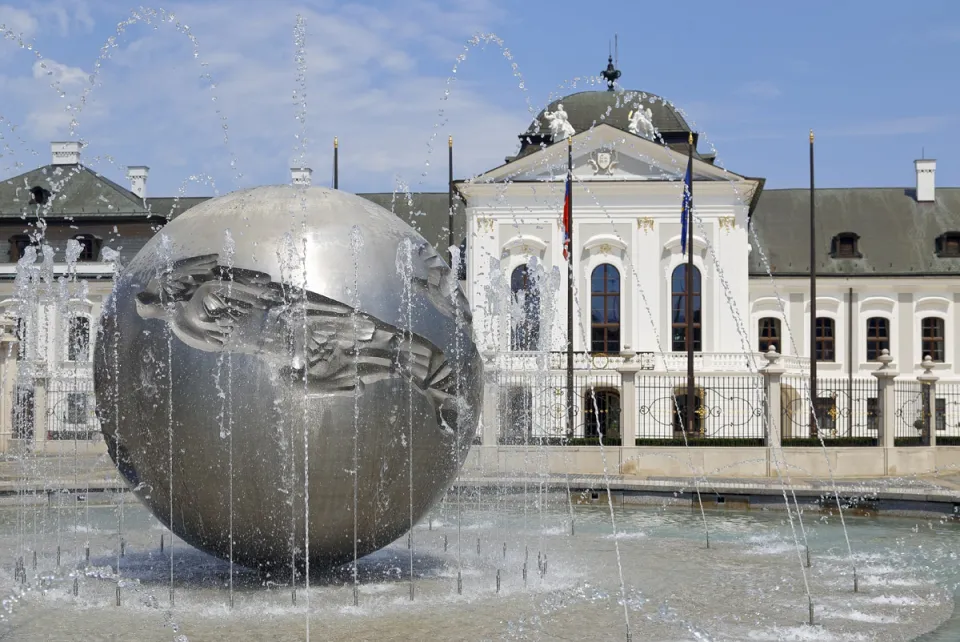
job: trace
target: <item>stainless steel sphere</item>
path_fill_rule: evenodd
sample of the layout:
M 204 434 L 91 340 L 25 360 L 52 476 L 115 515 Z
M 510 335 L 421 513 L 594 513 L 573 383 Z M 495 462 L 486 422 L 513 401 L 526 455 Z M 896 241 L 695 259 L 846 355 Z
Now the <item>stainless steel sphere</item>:
M 225 558 L 231 556 L 241 564 L 266 567 L 310 560 L 312 564 L 335 565 L 353 559 L 355 532 L 358 554 L 364 555 L 391 543 L 426 513 L 452 483 L 475 436 L 481 397 L 481 362 L 472 338 L 469 308 L 452 270 L 423 238 L 392 213 L 358 196 L 317 187 L 269 186 L 235 192 L 195 206 L 166 225 L 123 270 L 101 317 L 95 363 L 97 408 L 110 455 L 138 497 L 171 530 L 193 546 Z

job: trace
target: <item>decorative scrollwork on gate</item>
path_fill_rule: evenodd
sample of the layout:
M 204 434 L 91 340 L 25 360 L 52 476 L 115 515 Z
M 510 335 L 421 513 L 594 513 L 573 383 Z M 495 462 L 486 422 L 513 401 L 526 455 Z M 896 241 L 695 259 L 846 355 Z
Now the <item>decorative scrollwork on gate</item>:
M 819 436 L 826 438 L 855 437 L 876 437 L 880 419 L 880 409 L 875 381 L 860 379 L 856 380 L 819 380 L 816 406 L 817 428 Z M 804 434 L 811 426 L 811 413 L 809 392 L 807 379 L 782 384 L 781 397 L 784 419 L 790 427 L 793 435 Z

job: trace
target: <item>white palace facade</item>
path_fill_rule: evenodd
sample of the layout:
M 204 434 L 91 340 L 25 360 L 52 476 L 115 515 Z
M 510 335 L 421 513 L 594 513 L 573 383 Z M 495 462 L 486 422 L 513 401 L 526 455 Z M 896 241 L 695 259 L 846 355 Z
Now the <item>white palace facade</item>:
M 873 373 L 889 355 L 904 386 L 900 409 L 908 428 L 918 411 L 907 390 L 925 375 L 937 377 L 944 392 L 960 379 L 960 189 L 936 186 L 936 161 L 922 159 L 904 167 L 905 188 L 817 189 L 817 322 L 813 330 L 809 320 L 809 190 L 765 190 L 763 180 L 718 167 L 677 109 L 657 96 L 617 89 L 575 93 L 550 104 L 521 136 L 519 153 L 478 177 L 453 183 L 457 199 L 453 231 L 463 259 L 461 281 L 473 310 L 476 341 L 486 361 L 488 380 L 480 439 L 484 444 L 541 438 L 676 439 L 681 433 L 686 332 L 694 332 L 700 423 L 688 433 L 699 437 L 764 438 L 765 353 L 774 346 L 783 375 L 781 435 L 785 438 L 810 436 L 800 406 L 809 366 L 811 330 L 816 331 L 818 372 L 833 436 L 868 437 L 877 427 L 878 393 Z M 0 449 L 23 443 L 49 450 L 97 439 L 89 364 L 95 325 L 115 269 L 103 249 L 117 248 L 120 262 L 128 261 L 165 220 L 205 199 L 152 197 L 147 192 L 148 167 L 131 166 L 126 188 L 82 164 L 78 143 L 54 143 L 52 163 L 0 183 L 0 259 L 0 307 L 3 323 Z M 563 256 L 562 216 L 569 143 L 572 147 L 572 244 L 578 425 L 566 427 L 563 390 L 567 323 L 567 262 Z M 388 194 L 363 194 L 412 222 L 438 249 L 447 246 L 447 193 L 414 194 L 411 207 Z M 681 251 L 681 199 L 690 138 L 694 139 L 693 168 L 694 317 L 684 319 L 686 258 Z M 35 268 L 34 279 L 45 284 L 28 296 L 17 280 L 17 263 L 34 241 L 41 208 L 51 256 Z M 950 391 L 936 397 L 938 433 L 960 436 L 960 388 L 955 415 Z

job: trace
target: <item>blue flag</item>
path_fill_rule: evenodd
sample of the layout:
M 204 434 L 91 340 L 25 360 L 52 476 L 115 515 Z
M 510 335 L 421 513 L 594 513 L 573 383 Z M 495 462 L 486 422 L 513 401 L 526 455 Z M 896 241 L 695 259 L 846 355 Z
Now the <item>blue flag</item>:
M 687 250 L 688 230 L 688 225 L 692 224 L 692 159 L 692 155 L 688 160 L 687 170 L 684 179 L 682 209 L 681 222 L 682 226 L 681 239 L 681 244 L 682 254 L 686 255 Z

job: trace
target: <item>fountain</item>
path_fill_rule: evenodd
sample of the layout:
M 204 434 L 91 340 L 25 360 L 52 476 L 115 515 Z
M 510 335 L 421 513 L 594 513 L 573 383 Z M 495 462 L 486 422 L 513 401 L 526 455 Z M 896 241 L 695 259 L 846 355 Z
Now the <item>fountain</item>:
M 134 259 L 117 282 L 100 323 L 95 365 L 98 412 L 110 455 L 138 497 L 178 536 L 203 550 L 253 566 L 276 566 L 290 561 L 290 540 L 307 546 L 293 556 L 332 566 L 360 557 L 396 540 L 424 515 L 455 478 L 475 433 L 480 399 L 478 353 L 472 343 L 467 304 L 451 270 L 428 243 L 394 215 L 359 197 L 318 187 L 275 186 L 240 191 L 205 202 L 170 222 Z M 277 486 L 277 478 L 290 459 L 310 465 L 295 485 Z M 354 225 L 364 242 L 359 281 L 354 285 L 350 240 Z M 290 528 L 290 504 L 304 507 L 309 523 L 301 515 Z M 394 266 L 407 252 L 410 267 L 400 272 Z M 301 228 L 305 231 L 293 242 L 286 230 Z M 356 445 L 351 422 L 357 405 Z M 346 465 L 357 450 L 361 456 L 355 466 Z M 413 488 L 408 488 L 408 467 L 414 472 Z M 400 442 L 409 432 L 410 452 Z
M 955 639 L 960 625 L 951 615 L 960 575 L 954 563 L 960 542 L 948 493 L 921 480 L 890 478 L 888 487 L 836 482 L 828 460 L 823 482 L 794 479 L 807 472 L 786 458 L 781 443 L 729 450 L 722 464 L 709 464 L 698 435 L 681 427 L 676 448 L 642 450 L 599 419 L 611 411 L 601 383 L 625 392 L 623 409 L 654 423 L 658 415 L 635 388 L 641 356 L 594 353 L 576 374 L 578 408 L 568 408 L 552 349 L 561 344 L 562 272 L 545 257 L 519 260 L 498 246 L 472 255 L 493 276 L 468 299 L 456 277 L 465 258 L 452 242 L 449 261 L 394 213 L 358 196 L 311 185 L 304 165 L 306 98 L 305 22 L 298 18 L 295 31 L 299 166 L 291 185 L 241 189 L 196 205 L 159 225 L 150 241 L 129 261 L 105 246 L 101 266 L 113 279 L 92 347 L 97 426 L 105 442 L 101 451 L 76 439 L 48 453 L 31 447 L 33 394 L 18 386 L 13 410 L 18 439 L 0 463 L 0 582 L 7 595 L 0 613 L 0 638 L 84 639 L 110 633 L 144 640 L 247 639 L 578 639 L 651 640 L 910 639 L 929 632 Z M 30 211 L 31 236 L 16 271 L 15 315 L 25 326 L 0 347 L 19 362 L 15 384 L 41 381 L 53 361 L 38 353 L 39 338 L 70 325 L 84 302 L 102 294 L 79 273 L 84 239 L 66 242 L 64 269 L 47 223 L 55 196 L 83 172 L 72 168 L 50 177 L 50 201 L 41 190 Z M 545 112 L 554 139 L 580 133 L 619 141 L 588 159 L 599 184 L 647 153 L 638 145 L 674 145 L 654 125 L 665 103 L 626 93 L 616 108 L 629 123 L 622 132 L 574 131 L 573 105 L 596 96 L 557 100 Z M 766 436 L 765 389 L 780 377 L 775 350 L 762 374 L 733 292 L 702 219 L 693 217 L 716 276 L 751 385 L 739 391 L 747 424 Z M 630 236 L 586 180 L 578 177 L 609 255 Z M 637 293 L 638 323 L 657 329 L 656 297 L 644 290 L 643 271 L 625 251 L 622 269 Z M 671 460 L 686 478 L 643 479 L 633 473 L 645 457 Z M 65 380 L 64 405 L 68 419 L 91 379 L 78 367 Z M 518 354 L 480 355 L 475 337 L 500 334 Z M 537 243 L 519 209 L 509 213 L 519 247 Z M 557 209 L 556 182 L 546 182 L 535 206 Z M 882 495 L 904 513 L 899 517 L 870 517 Z M 89 337 L 70 331 L 70 355 L 89 353 Z M 928 491 L 937 498 L 911 514 L 905 497 Z M 758 463 L 769 465 L 768 481 L 734 477 Z M 531 149 L 558 143 L 533 130 L 526 135 Z M 167 15 L 142 9 L 121 28 Z M 519 175 L 509 175 L 487 195 L 500 196 Z M 660 414 L 682 416 L 675 394 Z M 525 172 L 555 172 L 549 157 Z M 573 305 L 583 313 L 591 295 L 577 292 Z M 500 367 L 499 356 L 525 362 L 521 369 Z M 504 46 L 486 33 L 468 44 Z M 491 459 L 489 436 L 508 442 Z M 606 79 L 611 90 L 620 76 L 610 60 Z M 713 179 L 736 190 L 738 182 L 717 172 Z M 670 364 L 659 338 L 653 359 Z M 510 397 L 513 383 L 526 385 L 526 396 Z M 226 125 L 226 106 L 216 103 L 216 116 Z M 575 328 L 580 344 L 590 343 L 584 327 Z M 679 186 L 680 166 L 666 172 Z M 389 199 L 413 204 L 410 192 Z

